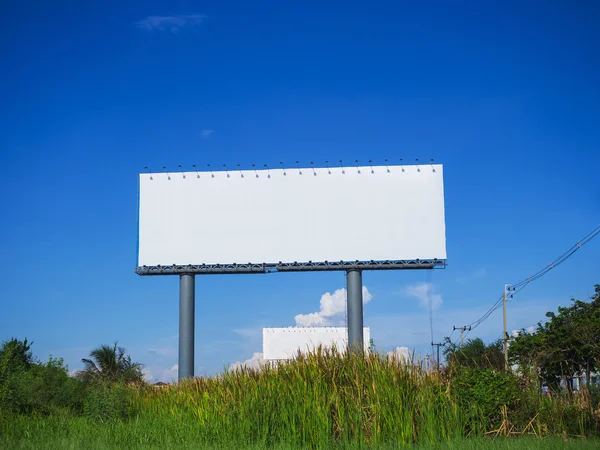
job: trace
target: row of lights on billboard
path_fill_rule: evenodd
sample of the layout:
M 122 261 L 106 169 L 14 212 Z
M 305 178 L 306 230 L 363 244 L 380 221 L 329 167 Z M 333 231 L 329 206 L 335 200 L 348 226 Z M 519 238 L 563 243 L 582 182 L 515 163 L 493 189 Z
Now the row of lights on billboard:
M 343 161 L 339 159 L 339 166 L 342 170 L 342 174 L 346 174 L 346 169 L 343 165 Z M 310 169 L 315 177 L 317 173 L 314 167 L 314 162 L 310 161 Z M 283 162 L 279 162 L 283 171 L 283 175 L 287 177 L 287 170 Z M 260 178 L 255 164 L 252 164 L 252 169 L 255 173 L 255 177 Z M 211 174 L 211 178 L 215 177 L 213 170 L 210 164 L 207 164 L 208 170 Z M 332 174 L 328 159 L 325 161 L 328 174 Z M 358 165 L 359 161 L 355 159 L 355 167 L 358 174 L 362 173 Z M 244 178 L 244 174 L 239 164 L 237 164 L 237 171 L 239 171 L 241 178 Z M 270 169 L 266 163 L 263 169 L 268 171 L 267 178 L 271 178 Z M 296 161 L 296 167 L 299 175 L 303 175 L 302 171 L 299 166 L 299 161 Z M 222 164 L 225 172 L 230 179 L 230 174 L 226 164 Z M 390 173 L 389 165 L 387 159 L 384 160 L 387 173 Z M 375 174 L 372 164 L 372 160 L 369 160 L 370 173 Z M 169 181 L 171 178 L 166 166 L 163 166 L 162 169 L 168 176 Z M 183 171 L 182 165 L 178 165 L 179 170 L 185 179 L 187 177 Z M 421 169 L 419 165 L 419 161 L 418 157 L 415 161 L 417 166 L 417 172 L 421 172 Z M 192 165 L 193 171 L 197 173 L 197 178 L 200 178 L 196 165 Z M 433 165 L 434 159 L 430 159 L 429 164 L 434 172 L 436 171 Z M 405 172 L 402 158 L 400 158 L 400 164 L 402 172 Z M 144 168 L 151 176 L 152 173 L 146 165 Z M 154 179 L 150 176 L 150 180 Z
M 307 327 L 298 326 L 292 327 L 279 328 L 275 330 L 267 328 L 263 329 L 267 333 L 283 332 L 298 333 L 305 333 L 307 332 L 311 333 L 332 332 L 337 332 L 340 327 L 329 326 L 321 327 L 317 330 L 313 327 Z

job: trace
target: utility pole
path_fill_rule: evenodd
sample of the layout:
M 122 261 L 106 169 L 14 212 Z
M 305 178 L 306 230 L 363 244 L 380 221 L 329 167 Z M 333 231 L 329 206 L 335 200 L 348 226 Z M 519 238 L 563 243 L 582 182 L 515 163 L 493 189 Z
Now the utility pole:
M 461 334 L 461 348 L 464 344 L 464 332 L 467 331 L 471 331 L 471 326 L 467 326 L 459 327 L 454 326 L 453 328 L 453 332 L 455 330 L 460 330 Z
M 437 343 L 431 342 L 432 347 L 435 346 L 437 347 L 437 357 L 436 362 L 437 370 L 439 373 L 440 367 L 440 347 L 444 344 L 442 343 Z
M 508 373 L 509 369 L 508 352 L 508 344 L 507 321 L 507 310 L 506 308 L 507 298 L 511 298 L 514 296 L 510 292 L 515 290 L 509 284 L 505 284 L 504 288 L 503 299 L 503 345 L 505 364 L 505 369 Z

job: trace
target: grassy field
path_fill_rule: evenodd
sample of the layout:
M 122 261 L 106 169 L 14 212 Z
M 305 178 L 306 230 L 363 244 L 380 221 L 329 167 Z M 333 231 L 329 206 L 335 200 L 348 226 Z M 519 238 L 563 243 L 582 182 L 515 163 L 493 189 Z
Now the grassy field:
M 148 422 L 143 420 L 135 420 L 105 424 L 96 423 L 84 418 L 59 419 L 55 417 L 37 418 L 23 418 L 12 421 L 13 431 L 3 430 L 0 440 L 0 448 L 5 449 L 132 449 L 236 449 L 244 448 L 255 449 L 288 449 L 315 448 L 308 446 L 300 446 L 289 443 L 268 446 L 264 444 L 246 443 L 224 437 L 216 443 L 205 443 L 202 435 L 189 426 L 179 423 Z M 563 440 L 559 438 L 539 439 L 524 437 L 506 439 L 498 438 L 494 440 L 478 437 L 418 445 L 410 444 L 392 443 L 373 445 L 361 445 L 349 443 L 333 445 L 325 448 L 356 449 L 390 449 L 411 448 L 417 450 L 529 450 L 548 450 L 555 449 L 590 450 L 600 448 L 600 440 Z
M 590 395 L 550 397 L 541 396 L 534 385 L 523 385 L 519 377 L 492 370 L 467 370 L 449 374 L 430 373 L 375 353 L 365 356 L 357 354 L 339 355 L 320 351 L 279 366 L 253 370 L 245 369 L 211 378 L 198 378 L 167 387 L 111 385 L 93 387 L 87 392 L 81 413 L 70 409 L 58 409 L 46 414 L 33 413 L 26 415 L 0 412 L 0 448 L 58 448 L 62 449 L 99 448 L 156 449 L 229 448 L 283 449 L 294 448 L 328 449 L 335 448 L 393 449 L 398 448 L 441 449 L 507 449 L 600 448 L 598 437 L 598 406 Z M 498 430 L 533 433 L 541 440 L 527 437 L 486 439 L 486 433 Z
M 343 356 L 318 352 L 303 356 L 279 367 L 260 370 L 244 370 L 214 378 L 192 380 L 166 389 L 137 389 L 132 400 L 140 420 L 175 421 L 182 424 L 190 424 L 208 442 L 219 442 L 226 437 L 236 442 L 257 443 L 262 445 L 289 444 L 319 448 L 327 448 L 334 444 L 367 446 L 427 444 L 483 435 L 487 432 L 504 427 L 516 432 L 527 430 L 541 437 L 590 436 L 598 429 L 590 398 L 546 398 L 530 387 L 523 388 L 516 377 L 493 371 L 468 371 L 450 376 L 427 372 L 375 353 L 365 357 L 353 354 Z

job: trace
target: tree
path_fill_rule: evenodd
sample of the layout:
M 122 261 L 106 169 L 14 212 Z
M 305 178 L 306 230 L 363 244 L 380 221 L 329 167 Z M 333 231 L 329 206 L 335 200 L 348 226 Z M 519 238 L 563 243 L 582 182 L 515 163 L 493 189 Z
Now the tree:
M 449 366 L 460 366 L 484 369 L 490 368 L 492 369 L 503 370 L 504 364 L 502 349 L 503 344 L 501 340 L 496 341 L 486 345 L 480 338 L 470 339 L 462 346 L 454 345 L 447 337 L 444 351 L 444 355 Z
M 0 369 L 4 374 L 4 370 L 9 371 L 14 371 L 24 369 L 28 369 L 35 361 L 30 349 L 32 344 L 28 342 L 26 338 L 23 341 L 13 338 L 11 340 L 3 342 L 0 348 Z
M 27 339 L 21 341 L 13 337 L 11 340 L 3 342 L 0 348 L 0 408 L 12 407 L 19 402 L 20 397 L 20 393 L 17 387 L 18 382 L 22 379 L 23 375 L 35 362 L 31 350 L 31 343 L 28 343 Z
M 548 320 L 544 323 L 538 323 L 537 329 L 534 334 L 527 333 L 523 330 L 516 337 L 511 339 L 509 350 L 510 361 L 514 364 L 518 364 L 525 373 L 531 370 L 545 383 L 551 388 L 558 390 L 563 386 L 571 392 L 574 378 L 578 377 L 581 383 L 585 377 L 589 384 L 591 372 L 599 368 L 600 358 L 600 285 L 595 285 L 595 295 L 587 302 L 572 299 L 572 305 L 568 307 L 559 307 L 557 313 L 551 312 L 545 313 Z
M 589 384 L 590 380 L 591 371 L 599 368 L 600 360 L 600 285 L 595 285 L 595 294 L 591 297 L 590 302 L 585 302 L 577 300 L 573 300 L 574 304 L 572 308 L 574 309 L 576 318 L 571 325 L 571 331 L 580 348 L 579 350 L 585 365 L 583 368 L 586 374 L 586 378 Z
M 113 382 L 121 381 L 130 382 L 139 382 L 143 381 L 142 365 L 136 362 L 132 362 L 131 357 L 125 353 L 125 348 L 117 346 L 117 341 L 113 346 L 103 345 L 90 351 L 90 359 L 85 358 L 81 359 L 85 367 L 79 374 L 85 381 L 92 382 L 96 381 Z
M 82 383 L 68 375 L 68 370 L 62 359 L 55 359 L 50 356 L 48 362 L 44 363 L 38 361 L 31 352 L 31 343 L 26 340 L 21 341 L 14 338 L 0 345 L 0 410 L 25 414 L 29 413 L 44 414 L 66 409 L 77 412 L 81 411 L 83 407 L 83 387 Z

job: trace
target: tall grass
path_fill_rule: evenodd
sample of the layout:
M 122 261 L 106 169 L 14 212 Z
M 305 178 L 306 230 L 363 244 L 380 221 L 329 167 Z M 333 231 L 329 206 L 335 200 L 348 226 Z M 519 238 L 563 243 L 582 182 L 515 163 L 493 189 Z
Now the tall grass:
M 434 372 L 425 372 L 417 365 L 413 365 L 376 353 L 365 355 L 354 352 L 340 354 L 333 350 L 318 349 L 315 353 L 300 356 L 295 360 L 276 366 L 267 365 L 259 369 L 246 368 L 213 378 L 200 378 L 187 381 L 165 389 L 146 388 L 135 391 L 133 402 L 140 418 L 176 421 L 187 424 L 206 442 L 230 441 L 267 446 L 289 444 L 318 448 L 329 448 L 334 445 L 354 445 L 365 446 L 392 444 L 408 446 L 414 443 L 433 443 L 457 439 L 469 435 L 481 435 L 494 426 L 482 405 L 475 401 L 463 402 L 453 389 L 451 381 Z M 530 407 L 531 415 L 514 416 L 514 420 L 525 424 L 538 414 L 536 425 L 558 435 L 568 434 L 569 430 L 559 415 L 546 415 L 552 422 L 550 431 L 537 410 L 549 407 L 558 408 L 557 401 L 536 397 L 537 405 Z M 575 416 L 586 417 L 586 411 L 577 410 Z
M 406 448 L 487 448 L 474 444 L 451 446 L 469 436 L 468 443 L 489 442 L 477 438 L 508 423 L 516 430 L 522 430 L 531 422 L 529 431 L 541 436 L 591 436 L 599 429 L 593 413 L 595 407 L 589 398 L 544 398 L 533 389 L 522 388 L 508 375 L 490 375 L 426 372 L 417 364 L 413 365 L 376 353 L 365 355 L 353 352 L 340 354 L 333 350 L 319 350 L 278 366 L 266 365 L 259 369 L 244 368 L 211 378 L 195 378 L 167 387 L 138 386 L 114 388 L 110 395 L 126 395 L 126 410 L 122 410 L 120 401 L 97 401 L 106 397 L 92 395 L 87 401 L 85 410 L 93 414 L 88 417 L 58 416 L 31 418 L 0 414 L 0 448 L 11 448 L 52 448 L 134 448 Z
M 297 444 L 276 444 L 268 446 L 261 443 L 239 442 L 229 439 L 210 442 L 206 442 L 197 428 L 190 428 L 173 418 L 165 421 L 136 419 L 100 424 L 82 417 L 64 418 L 55 416 L 39 417 L 14 416 L 7 420 L 10 430 L 0 427 L 0 447 L 4 450 L 34 450 L 45 449 L 78 450 L 83 449 L 94 450 L 105 449 L 150 450 L 154 449 L 166 450 L 209 449 L 290 450 L 311 448 Z M 538 439 L 522 438 L 496 439 L 476 438 L 462 439 L 453 440 L 430 444 L 418 443 L 411 447 L 415 450 L 552 450 L 559 449 L 574 450 L 590 450 L 599 448 L 599 440 L 589 440 L 553 438 Z M 405 445 L 393 443 L 367 446 L 351 443 L 331 446 L 338 449 L 355 449 L 364 448 L 386 450 L 406 448 Z

